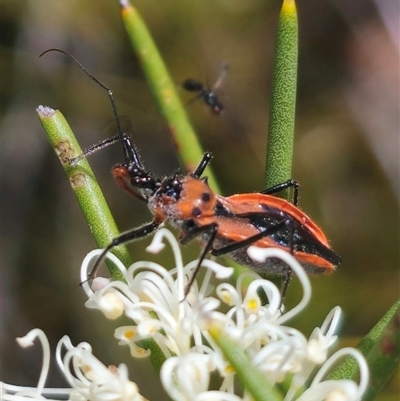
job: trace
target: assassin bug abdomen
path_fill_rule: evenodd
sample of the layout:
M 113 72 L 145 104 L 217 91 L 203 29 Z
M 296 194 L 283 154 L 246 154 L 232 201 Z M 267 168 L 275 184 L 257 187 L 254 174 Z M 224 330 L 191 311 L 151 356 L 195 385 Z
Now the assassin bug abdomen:
M 240 247 L 235 249 L 235 244 L 250 238 L 255 240 L 250 244 L 263 248 L 278 247 L 293 253 L 308 273 L 320 273 L 332 271 L 341 259 L 330 249 L 327 239 L 322 231 L 310 218 L 294 205 L 280 198 L 262 193 L 252 193 L 235 195 L 226 198 L 217 196 L 218 201 L 224 210 L 218 209 L 222 217 L 228 211 L 234 218 L 219 218 L 218 238 L 219 246 L 226 251 L 229 244 L 234 250 L 227 253 L 236 261 L 252 268 L 260 273 L 287 274 L 287 266 L 278 259 L 268 259 L 262 264 L 255 262 L 247 256 L 247 246 Z M 215 251 L 216 256 L 221 252 Z

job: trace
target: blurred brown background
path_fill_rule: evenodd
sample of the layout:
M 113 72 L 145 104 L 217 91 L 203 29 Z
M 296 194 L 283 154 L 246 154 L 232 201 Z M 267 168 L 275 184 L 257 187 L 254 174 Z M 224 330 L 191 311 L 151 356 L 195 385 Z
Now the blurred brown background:
M 21 351 L 14 340 L 36 326 L 47 332 L 53 348 L 64 334 L 70 335 L 73 343 L 89 340 L 96 354 L 105 364 L 118 364 L 124 360 L 129 364 L 130 374 L 148 398 L 157 399 L 157 380 L 147 361 L 130 361 L 127 348 L 117 346 L 111 337 L 118 322 L 106 322 L 100 314 L 84 308 L 78 273 L 83 256 L 95 246 L 66 179 L 36 117 L 35 108 L 41 104 L 61 109 L 84 147 L 114 134 L 112 111 L 106 94 L 63 55 L 55 53 L 38 58 L 39 53 L 51 47 L 62 48 L 75 56 L 99 79 L 113 89 L 120 114 L 130 117 L 134 139 L 146 165 L 159 175 L 169 174 L 179 168 L 177 157 L 124 31 L 117 1 L 63 0 L 1 0 L 1 176 L 2 192 L 1 239 L 2 297 L 1 301 L 2 381 L 33 386 L 37 381 L 41 355 L 39 347 Z M 296 136 L 293 175 L 301 184 L 301 207 L 323 228 L 343 263 L 331 277 L 312 278 L 314 295 L 308 310 L 293 323 L 307 334 L 322 321 L 333 305 L 341 305 L 345 315 L 341 336 L 354 342 L 368 331 L 399 296 L 399 6 L 397 1 L 302 0 L 298 2 L 299 25 L 299 68 Z M 199 101 L 188 104 L 187 109 L 204 147 L 214 153 L 213 167 L 225 195 L 262 189 L 271 74 L 279 1 L 207 0 L 139 0 L 134 3 L 147 23 L 177 85 L 189 77 L 213 83 L 223 62 L 229 63 L 229 75 L 218 93 L 226 111 L 217 118 Z M 123 193 L 112 181 L 110 167 L 121 159 L 120 148 L 116 145 L 89 158 L 122 231 L 140 225 L 151 218 L 144 205 Z M 149 257 L 143 253 L 144 243 L 130 245 L 135 259 Z M 295 282 L 289 291 L 288 304 L 293 304 L 300 296 Z M 381 400 L 397 399 L 393 382 Z M 64 385 L 54 368 L 48 385 Z M 198 247 L 188 249 L 187 260 L 198 255 Z M 180 89 L 184 103 L 193 97 Z

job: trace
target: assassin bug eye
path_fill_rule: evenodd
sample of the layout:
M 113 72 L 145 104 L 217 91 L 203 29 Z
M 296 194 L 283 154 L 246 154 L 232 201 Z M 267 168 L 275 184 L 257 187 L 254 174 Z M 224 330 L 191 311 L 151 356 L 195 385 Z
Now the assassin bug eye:
M 206 192 L 202 194 L 201 195 L 201 200 L 204 202 L 209 202 L 211 198 L 210 194 Z
M 202 212 L 201 212 L 200 208 L 196 207 L 192 209 L 192 215 L 196 217 L 200 216 Z

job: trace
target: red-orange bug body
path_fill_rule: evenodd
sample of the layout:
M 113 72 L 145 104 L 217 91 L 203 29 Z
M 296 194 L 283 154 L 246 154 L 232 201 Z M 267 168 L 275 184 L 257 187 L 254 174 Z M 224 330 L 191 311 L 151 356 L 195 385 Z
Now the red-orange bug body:
M 265 248 L 278 247 L 292 253 L 303 266 L 308 273 L 321 273 L 333 271 L 336 265 L 340 263 L 340 258 L 332 251 L 322 230 L 304 213 L 296 205 L 270 194 L 293 185 L 297 191 L 297 183 L 292 180 L 260 193 L 239 194 L 225 197 L 215 194 L 207 184 L 207 178 L 200 178 L 211 159 L 211 154 L 206 153 L 193 174 L 172 176 L 162 179 L 155 179 L 150 172 L 144 169 L 132 144 L 126 135 L 121 136 L 127 158 L 125 163 L 113 167 L 113 174 L 118 184 L 125 190 L 147 203 L 154 218 L 151 223 L 123 234 L 112 242 L 107 250 L 123 242 L 140 238 L 156 230 L 161 223 L 167 220 L 181 230 L 181 242 L 185 244 L 196 238 L 200 239 L 204 246 L 199 265 L 209 251 L 214 256 L 226 254 L 239 263 L 247 266 L 261 273 L 288 274 L 288 265 L 277 259 L 269 259 L 264 263 L 257 263 L 247 256 L 247 246 L 254 245 Z M 297 202 L 297 192 L 294 197 Z

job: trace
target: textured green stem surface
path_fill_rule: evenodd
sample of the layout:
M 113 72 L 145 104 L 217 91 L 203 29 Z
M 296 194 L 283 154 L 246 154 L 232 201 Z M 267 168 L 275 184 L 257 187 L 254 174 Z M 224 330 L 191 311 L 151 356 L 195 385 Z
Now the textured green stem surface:
M 185 169 L 189 172 L 193 171 L 203 156 L 203 151 L 194 131 L 189 121 L 184 108 L 176 92 L 175 85 L 172 80 L 147 27 L 136 9 L 127 1 L 122 1 L 122 15 L 124 23 L 132 45 L 138 57 L 145 75 L 148 81 L 151 90 L 159 108 L 167 124 L 170 133 L 177 149 L 178 154 Z M 212 189 L 218 192 L 218 187 L 211 170 L 208 170 L 209 183 Z
M 236 343 L 217 327 L 213 327 L 209 329 L 209 333 L 220 348 L 226 358 L 233 367 L 240 382 L 245 390 L 250 393 L 254 401 L 282 401 L 284 397 L 251 362 L 246 355 Z
M 291 178 L 292 174 L 293 143 L 294 137 L 295 108 L 297 81 L 298 47 L 298 24 L 296 7 L 294 0 L 284 0 L 279 18 L 272 86 L 272 95 L 270 107 L 267 147 L 265 180 L 266 188 L 282 183 Z M 282 197 L 288 198 L 290 192 L 287 190 L 282 191 Z
M 151 351 L 150 355 L 148 357 L 155 371 L 159 376 L 161 369 L 161 368 L 164 363 L 167 359 L 166 357 L 159 346 L 156 342 L 156 341 L 150 338 L 146 339 L 143 339 L 139 341 L 138 340 L 138 345 L 143 348 Z
M 399 367 L 400 357 L 400 298 L 388 311 L 363 339 L 356 348 L 362 352 L 366 359 L 370 370 L 370 379 L 368 388 L 362 400 L 374 400 L 381 391 L 387 382 Z M 334 370 L 327 378 L 339 380 L 344 378 L 356 380 L 358 373 L 358 365 L 353 358 L 349 357 Z
M 73 166 L 70 165 L 70 160 L 83 153 L 70 127 L 61 112 L 52 109 L 48 107 L 40 106 L 37 109 L 38 116 L 47 136 L 57 155 L 66 174 L 96 243 L 99 248 L 103 248 L 108 245 L 119 233 L 118 229 L 109 209 L 105 199 L 87 160 L 83 159 Z M 132 265 L 132 260 L 125 246 L 122 245 L 117 247 L 113 248 L 112 252 L 127 266 Z M 106 263 L 114 279 L 121 279 L 121 275 L 119 270 L 113 266 L 111 262 L 107 261 Z

